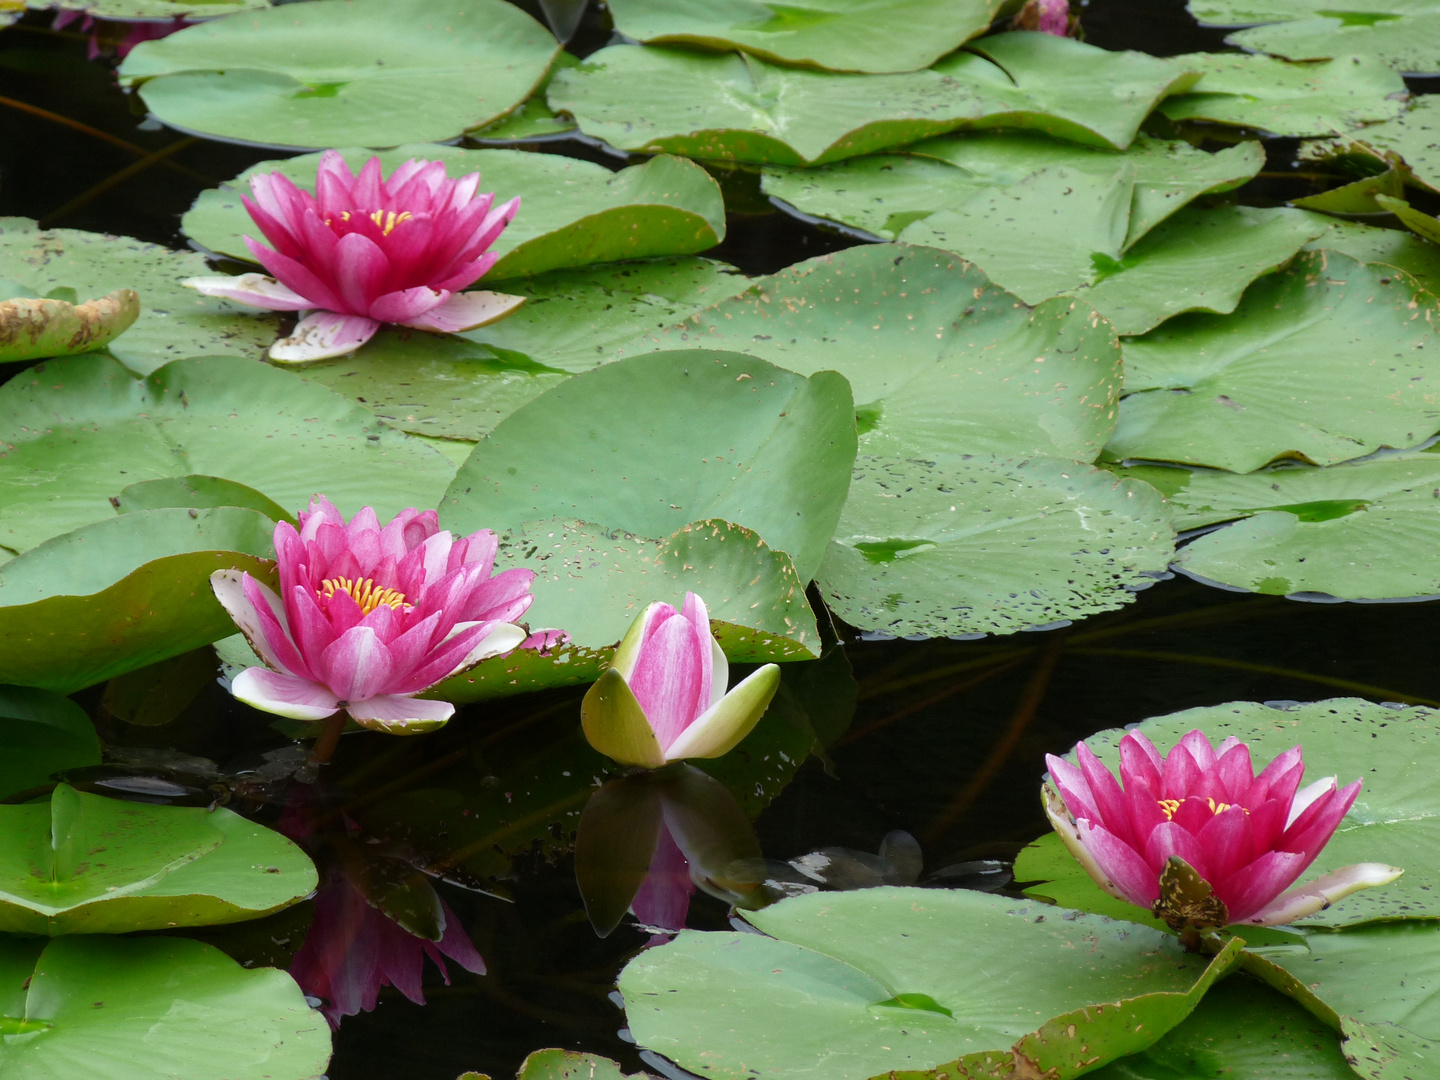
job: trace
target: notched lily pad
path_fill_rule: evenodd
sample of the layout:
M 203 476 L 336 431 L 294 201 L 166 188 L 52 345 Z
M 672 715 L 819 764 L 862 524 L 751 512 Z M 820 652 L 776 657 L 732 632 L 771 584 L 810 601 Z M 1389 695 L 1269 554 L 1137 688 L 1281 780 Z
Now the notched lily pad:
M 0 302 L 0 363 L 86 352 L 105 347 L 136 321 L 140 313 L 139 297 L 133 289 L 119 289 L 97 299 L 76 303 L 53 299 L 18 297 Z
M 0 806 L 0 882 L 0 931 L 55 936 L 76 933 L 115 933 L 234 922 L 257 918 L 297 902 L 314 889 L 318 879 L 312 862 L 293 842 L 224 808 L 160 806 L 105 798 L 59 784 L 48 801 Z
M 99 741 L 89 716 L 72 700 L 56 693 L 30 686 L 0 686 L 0 798 L 41 786 L 55 773 L 62 770 L 100 764 Z

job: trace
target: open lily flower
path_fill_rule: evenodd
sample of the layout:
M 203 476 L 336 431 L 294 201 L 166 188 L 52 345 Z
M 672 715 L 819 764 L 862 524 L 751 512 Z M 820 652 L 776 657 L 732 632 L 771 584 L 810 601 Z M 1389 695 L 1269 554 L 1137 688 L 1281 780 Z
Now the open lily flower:
M 436 511 L 404 510 L 382 529 L 373 510 L 365 507 L 348 523 L 330 502 L 317 496 L 299 517 L 300 529 L 281 521 L 273 535 L 280 581 L 280 595 L 247 574 L 225 569 L 211 575 L 212 589 L 267 667 L 248 667 L 233 680 L 232 694 L 258 709 L 301 720 L 321 720 L 343 709 L 362 726 L 395 733 L 412 733 L 440 726 L 454 713 L 452 703 L 417 699 L 415 695 L 484 659 L 510 651 L 526 640 L 528 631 L 512 623 L 530 607 L 533 572 L 517 567 L 492 576 L 498 538 L 486 529 L 459 540 L 438 527 Z
M 663 601 L 651 605 L 636 620 L 619 645 L 610 666 L 585 695 L 581 707 L 583 729 L 591 745 L 620 764 L 654 768 L 686 758 L 717 758 L 730 750 L 752 730 L 770 704 L 779 684 L 779 667 L 765 664 L 727 693 L 728 662 L 710 630 L 705 604 L 697 595 L 687 592 L 681 612 Z
M 443 162 L 411 159 L 383 178 L 379 158 L 371 158 L 356 177 L 337 151 L 326 151 L 318 168 L 315 196 L 301 189 L 280 173 L 258 174 L 250 180 L 254 200 L 241 195 L 244 205 L 273 250 L 246 236 L 245 245 L 273 277 L 258 274 L 190 278 L 183 283 L 203 293 L 271 311 L 309 311 L 289 338 L 280 340 L 269 350 L 272 360 L 302 362 L 346 355 L 370 339 L 383 322 L 438 332 L 466 331 L 501 318 L 523 303 L 523 298 L 490 292 L 460 292 L 482 277 L 500 256 L 488 249 L 518 212 L 519 197 L 495 207 L 493 193 L 476 194 L 479 173 L 448 180 Z
M 1078 766 L 1047 754 L 1052 783 L 1044 786 L 1046 814 L 1068 848 L 1107 894 L 1151 910 L 1177 931 L 1235 924 L 1278 925 L 1309 915 L 1359 889 L 1393 882 L 1404 871 L 1380 864 L 1357 864 L 1325 875 L 1307 885 L 1289 888 L 1317 857 L 1355 801 L 1361 781 L 1340 789 L 1332 776 L 1299 788 L 1305 766 L 1298 746 L 1279 755 L 1256 777 L 1246 744 L 1231 736 L 1216 749 L 1201 731 L 1188 732 L 1164 759 L 1144 735 L 1131 731 L 1120 742 L 1120 783 L 1082 741 L 1077 748 Z

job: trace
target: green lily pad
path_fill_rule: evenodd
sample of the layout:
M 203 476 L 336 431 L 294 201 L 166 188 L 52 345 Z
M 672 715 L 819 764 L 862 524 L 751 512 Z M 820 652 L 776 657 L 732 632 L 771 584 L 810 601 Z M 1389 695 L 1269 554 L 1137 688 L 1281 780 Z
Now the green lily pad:
M 22 277 L 29 286 L 43 293 L 64 286 L 83 296 L 102 296 L 118 289 L 132 289 L 140 295 L 140 315 L 124 333 L 109 343 L 109 352 L 137 374 L 147 375 L 171 360 L 209 352 L 259 359 L 279 334 L 280 316 L 204 296 L 179 284 L 183 279 L 210 272 L 203 257 L 193 252 L 177 252 L 133 239 L 63 229 L 40 232 L 28 218 L 0 218 L 0 260 L 7 276 Z
M 1362 264 L 1342 254 L 1321 251 L 1300 254 L 1288 269 L 1257 281 L 1231 315 L 1188 314 L 1125 346 L 1125 397 L 1108 451 L 1118 457 L 1178 461 L 1249 472 L 1282 455 L 1327 464 L 1360 457 L 1382 446 L 1416 446 L 1440 427 L 1440 409 L 1432 389 L 1440 379 L 1440 344 L 1434 339 L 1440 300 L 1420 289 L 1416 281 L 1390 267 Z
M 765 168 L 762 181 L 763 192 L 809 215 L 839 222 L 891 241 L 910 224 L 944 208 L 962 203 L 986 188 L 1009 188 L 1046 167 L 1057 166 L 1094 174 L 1108 181 L 1125 162 L 1135 166 L 1133 195 L 1123 248 L 1128 248 L 1153 227 L 1199 195 L 1230 190 L 1254 176 L 1264 165 L 1264 153 L 1257 141 L 1247 141 L 1211 155 L 1184 142 L 1138 137 L 1124 153 L 1022 132 L 979 132 L 958 134 L 922 141 L 900 154 L 873 155 L 815 169 Z M 1056 229 L 1055 243 L 1063 245 L 1071 223 L 1067 218 L 1050 217 Z
M 972 126 L 1036 130 L 1087 143 L 1123 149 L 1133 139 L 1142 119 L 1166 93 L 1185 88 L 1196 76 L 1180 64 L 1132 53 L 1112 53 L 1044 33 L 1012 33 L 984 39 L 984 53 L 962 52 L 931 69 L 892 75 L 852 75 L 779 67 L 747 54 L 704 54 L 657 46 L 615 45 L 591 55 L 580 67 L 557 74 L 547 98 L 552 108 L 573 115 L 583 132 L 620 149 L 783 165 L 824 164 Z
M 146 20 L 173 19 L 185 17 L 208 18 L 230 14 L 234 12 L 269 7 L 271 0 L 29 0 L 29 8 L 37 10 L 69 10 L 80 11 L 100 19 L 113 20 Z
M 1377 200 L 1388 197 L 1397 197 L 1403 193 L 1404 177 L 1401 167 L 1392 167 L 1381 172 L 1314 195 L 1292 200 L 1292 205 L 1303 209 L 1339 215 L 1363 215 L 1383 213 L 1387 207 Z
M 1440 797 L 1431 781 L 1425 753 L 1440 740 L 1440 712 L 1419 707 L 1394 708 L 1351 698 L 1339 698 L 1278 708 L 1245 701 L 1191 709 L 1147 720 L 1138 728 L 1164 753 L 1186 733 L 1199 727 L 1215 744 L 1232 735 L 1248 743 L 1257 771 L 1275 756 L 1297 744 L 1303 747 L 1307 781 L 1335 775 L 1342 786 L 1361 777 L 1365 783 L 1352 809 L 1300 882 L 1354 863 L 1378 862 L 1404 868 L 1406 874 L 1389 885 L 1362 890 L 1296 923 L 1296 927 L 1346 928 L 1345 934 L 1320 933 L 1306 939 L 1314 951 L 1317 942 L 1359 939 L 1363 924 L 1399 920 L 1422 920 L 1425 933 L 1437 938 L 1434 970 L 1440 971 L 1440 903 L 1435 896 L 1440 878 Z M 1093 885 L 1077 861 L 1046 860 L 1017 867 L 1017 879 L 1042 871 L 1052 882 L 1032 891 L 1049 897 L 1058 888 L 1069 905 L 1144 922 L 1150 913 L 1112 900 Z M 1087 745 L 1118 775 L 1118 745 L 1126 730 L 1112 728 L 1085 739 Z M 1301 982 L 1311 984 L 1319 975 L 1298 956 Z M 1298 938 L 1290 934 L 1280 952 L 1286 955 Z M 1377 1012 L 1373 1019 L 1404 1019 Z M 1110 901 L 1102 909 L 1091 897 Z M 1243 938 L 1249 928 L 1236 929 Z
M 548 30 L 521 10 L 500 0 L 474 0 L 460 8 L 440 0 L 410 0 L 402 8 L 383 0 L 318 0 L 296 9 L 266 8 L 243 17 L 199 24 L 161 40 L 142 43 L 127 56 L 119 71 L 123 85 L 138 86 L 144 103 L 159 119 L 180 129 L 261 145 L 286 147 L 391 146 L 420 141 L 443 141 L 503 116 L 525 100 L 546 74 L 560 47 Z
M 1144 1052 L 1121 1059 L 1088 1075 L 1093 1080 L 1219 1080 L 1239 1077 L 1270 1080 L 1355 1080 L 1333 1029 L 1295 1003 L 1252 979 L 1234 976 L 1213 987 L 1188 1018 Z
M 922 69 L 988 29 L 1002 0 L 964 0 L 939 6 L 924 0 L 822 0 L 800 5 L 737 0 L 615 0 L 610 5 L 617 31 L 641 42 L 695 44 L 720 49 L 737 48 L 772 61 L 799 63 L 832 70 L 867 72 L 907 72 Z
M 559 1049 L 544 1049 L 535 1051 L 527 1056 L 520 1069 L 516 1080 L 645 1080 L 648 1074 L 624 1074 L 620 1066 L 611 1059 L 591 1054 Z M 489 1080 L 477 1075 L 476 1080 Z
M 71 303 L 63 300 L 16 298 L 0 302 L 0 363 L 79 353 L 103 348 L 133 324 L 140 314 L 139 296 L 132 290 L 123 289 L 84 303 Z
M 1035 453 L 1080 459 L 1094 458 L 1112 429 L 1121 368 L 1115 334 L 1086 305 L 1062 297 L 1032 310 L 990 283 L 977 268 L 939 250 L 889 244 L 855 247 L 797 264 L 646 339 L 661 348 L 705 347 L 743 351 L 804 375 L 836 370 L 850 382 L 860 422 L 862 452 L 873 455 L 927 455 L 940 452 L 1015 455 Z
M 527 303 L 505 320 L 464 334 L 438 335 L 387 327 L 355 354 L 333 361 L 307 365 L 299 374 L 363 404 L 386 422 L 412 433 L 473 441 L 487 435 L 503 418 L 569 376 L 640 350 L 626 345 L 646 332 L 673 323 L 717 299 L 743 289 L 748 280 L 725 264 L 689 256 L 566 270 L 505 283 L 508 292 L 527 297 Z
M 286 973 L 268 967 L 248 971 L 215 947 L 181 937 L 115 938 L 91 936 L 63 938 L 48 942 L 0 938 L 0 1029 L 5 1031 L 6 1080 L 52 1080 L 69 1075 L 105 1076 L 108 1080 L 193 1080 L 198 1076 L 223 1076 L 237 1080 L 305 1080 L 323 1073 L 330 1054 L 330 1034 L 326 1022 L 307 1006 L 302 991 Z
M 71 700 L 53 692 L 33 687 L 0 685 L 0 799 L 47 783 L 53 773 L 66 769 L 100 764 L 100 746 L 93 726 L 87 714 Z
M 1201 79 L 1184 94 L 1170 97 L 1159 104 L 1159 112 L 1173 121 L 1196 120 L 1245 127 L 1285 136 L 1326 136 L 1397 118 L 1403 111 L 1406 91 L 1403 79 L 1386 64 L 1370 56 L 1347 56 L 1317 63 L 1294 64 L 1264 56 L 1229 53 L 1195 53 L 1176 58 L 1192 69 L 1202 71 Z
M 0 442 L 9 446 L 0 463 L 0 483 L 8 492 L 0 507 L 0 545 L 21 552 L 53 536 L 115 515 L 109 499 L 142 480 L 198 474 L 239 481 L 286 508 L 299 510 L 320 490 L 348 516 L 368 504 L 384 519 L 409 506 L 434 506 L 454 467 L 434 450 L 378 421 L 362 406 L 288 372 L 237 357 L 202 357 L 171 362 L 142 381 L 103 354 L 49 360 L 0 386 Z
M 1166 570 L 1174 541 L 1168 511 L 1157 491 L 1144 483 L 1115 478 L 1080 462 L 1035 457 L 1025 460 L 937 455 L 928 459 L 858 458 L 849 497 L 817 578 L 828 603 L 838 616 L 859 629 L 897 635 L 951 636 L 978 633 L 1007 634 L 1119 608 Z
M 522 195 L 521 211 L 490 249 L 502 255 L 485 280 L 527 276 L 555 269 L 639 258 L 697 252 L 716 245 L 725 235 L 724 202 L 718 185 L 701 167 L 666 155 L 616 172 L 591 162 L 558 156 L 499 149 L 475 150 L 411 143 L 379 153 L 353 147 L 339 151 L 354 170 L 376 155 L 387 174 L 411 157 L 443 161 L 451 177 L 479 171 L 483 190 L 494 190 L 498 201 Z M 249 193 L 249 178 L 258 173 L 281 173 L 306 190 L 313 190 L 320 154 L 312 154 L 256 164 L 220 188 L 203 192 L 182 220 L 182 231 L 208 249 L 247 261 L 254 261 L 240 237 L 263 238 L 239 200 L 240 192 Z
M 1302 155 L 1309 159 L 1324 159 L 1338 153 L 1349 154 L 1368 149 L 1383 168 L 1387 154 L 1398 155 L 1405 162 L 1410 180 L 1432 191 L 1440 191 L 1440 98 L 1428 94 L 1417 98 L 1409 109 L 1393 120 L 1371 126 L 1343 141 L 1313 143 L 1303 148 Z
M 1393 1022 L 1366 1023 L 1347 1016 L 1341 1018 L 1345 1053 L 1354 1071 L 1366 1080 L 1404 1080 L 1423 1064 L 1430 1072 L 1440 1066 L 1440 1040 L 1428 1040 Z
M 1233 949 L 1210 962 L 1184 952 L 1166 935 L 1077 913 L 1056 919 L 1054 909 L 969 891 L 877 888 L 791 898 L 745 917 L 766 934 L 682 932 L 672 943 L 642 952 L 620 975 L 629 1028 L 639 1044 L 702 1076 L 727 1078 L 820 1075 L 919 1077 L 1024 1075 L 1024 1070 L 1065 1080 L 1118 1057 L 1145 1049 L 1189 1014 L 1211 983 L 1233 963 Z M 954 962 L 955 942 L 964 941 L 966 963 Z
M 177 507 L 198 509 L 228 506 L 252 509 L 277 522 L 284 520 L 294 524 L 298 523 L 294 513 L 282 507 L 258 491 L 238 482 L 215 477 L 191 475 L 143 481 L 127 486 L 112 500 L 118 513 Z
M 1327 249 L 1340 252 L 1362 262 L 1386 264 L 1404 270 L 1413 277 L 1430 293 L 1440 296 L 1440 246 L 1429 243 L 1406 231 L 1377 227 L 1337 220 L 1323 236 L 1307 245 L 1307 250 Z
M 228 507 L 197 511 L 179 508 L 138 511 L 96 523 L 47 541 L 0 566 L 0 683 L 20 683 L 68 693 L 215 641 L 234 631 L 232 622 L 210 592 L 208 577 L 214 570 L 235 568 L 268 578 L 273 521 L 252 510 Z
M 1349 10 L 1321 9 L 1314 17 L 1254 27 L 1228 35 L 1225 43 L 1298 61 L 1314 61 L 1354 55 L 1368 57 L 1399 72 L 1428 73 L 1440 72 L 1440 13 L 1432 3 L 1411 14 L 1405 9 L 1418 7 L 1416 0 L 1394 0 L 1386 10 Z
M 547 658 L 523 649 L 487 661 L 438 685 L 431 695 L 450 702 L 471 701 L 549 687 L 593 682 L 632 623 L 650 603 L 663 600 L 679 607 L 687 590 L 703 597 L 726 656 L 736 662 L 807 659 L 820 655 L 818 633 L 802 582 L 788 556 L 770 549 L 754 532 L 720 519 L 687 524 L 666 540 L 651 540 L 585 523 L 556 521 L 530 523 L 502 534 L 496 569 L 519 565 L 534 570 L 533 603 L 526 616 L 531 627 L 563 627 L 570 638 Z
M 1429 598 L 1440 596 L 1440 562 L 1433 547 L 1440 538 L 1434 493 L 1440 474 L 1432 460 L 1382 460 L 1319 469 L 1262 471 L 1245 477 L 1199 476 L 1175 501 L 1201 518 L 1243 518 L 1234 524 L 1196 539 L 1177 554 L 1175 568 L 1207 581 L 1269 595 L 1298 595 L 1358 600 Z
M 564 381 L 515 411 L 476 447 L 447 492 L 440 507 L 442 525 L 460 534 L 484 527 L 503 529 L 545 518 L 579 519 L 642 536 L 667 536 L 686 523 L 704 518 L 722 518 L 755 531 L 771 548 L 791 556 L 803 582 L 814 574 L 844 502 L 855 450 L 854 409 L 846 380 L 831 371 L 804 378 L 758 359 L 731 353 L 698 350 L 629 357 Z
M 1232 206 L 1209 209 L 1186 207 L 1161 223 L 1127 251 L 1122 250 L 1128 227 L 1135 167 L 1123 164 L 1110 178 L 1062 167 L 1047 167 L 1009 188 L 988 190 L 953 208 L 941 210 L 905 228 L 901 240 L 952 250 L 979 265 L 997 283 L 1032 304 L 1065 292 L 1080 295 L 1112 322 L 1121 335 L 1141 334 L 1176 314 L 1189 310 L 1232 311 L 1249 283 L 1286 262 L 1309 241 L 1323 234 L 1328 226 L 1322 219 L 1301 211 Z
M 48 801 L 1 806 L 0 877 L 0 931 L 55 936 L 76 933 L 113 933 L 234 922 L 257 918 L 298 902 L 316 887 L 318 874 L 307 856 L 290 840 L 223 808 L 157 806 L 90 795 L 60 783 Z
M 503 146 L 550 140 L 568 135 L 577 129 L 573 120 L 557 116 L 546 101 L 549 84 L 557 71 L 578 65 L 581 61 L 568 51 L 560 51 L 547 76 L 528 98 L 502 119 L 472 130 L 466 135 L 469 141 L 487 146 Z M 589 0 L 563 0 L 572 6 L 578 1 L 582 10 Z
M 1440 220 L 1413 208 L 1404 199 L 1381 193 L 1374 198 L 1378 206 L 1393 213 L 1404 225 L 1417 235 L 1434 243 L 1440 243 Z

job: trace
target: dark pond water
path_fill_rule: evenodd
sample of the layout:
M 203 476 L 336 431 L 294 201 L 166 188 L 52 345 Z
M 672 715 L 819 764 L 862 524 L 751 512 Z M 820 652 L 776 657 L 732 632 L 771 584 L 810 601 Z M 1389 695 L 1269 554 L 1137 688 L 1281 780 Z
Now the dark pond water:
M 839 628 L 858 696 L 850 719 L 846 665 L 835 659 L 826 670 L 832 704 L 814 716 L 830 742 L 825 758 L 807 759 L 755 822 L 759 843 L 768 859 L 787 859 L 835 845 L 872 854 L 891 830 L 909 831 L 924 851 L 924 883 L 976 882 L 978 860 L 1007 860 L 1046 829 L 1036 790 L 1045 752 L 1060 752 L 1092 732 L 1176 710 L 1234 700 L 1306 700 L 1349 695 L 1380 701 L 1440 704 L 1440 671 L 1433 662 L 1438 609 L 1432 604 L 1323 605 L 1231 594 L 1181 578 L 1157 583 L 1123 610 L 1062 629 L 980 641 L 863 641 Z M 520 858 L 509 879 L 441 886 L 487 965 L 484 978 L 452 968 L 449 987 L 428 967 L 423 1008 L 386 989 L 376 1010 L 345 1018 L 336 1038 L 332 1080 L 451 1080 L 467 1068 L 507 1077 L 535 1047 L 559 1046 L 603 1052 L 633 1070 L 643 1064 L 623 1035 L 623 1015 L 610 998 L 617 972 L 649 936 L 627 924 L 601 940 L 585 918 L 570 856 L 539 853 Z M 49 31 L 45 20 L 31 16 L 0 39 L 0 214 L 34 216 L 47 225 L 121 233 L 179 247 L 178 217 L 201 190 L 277 153 L 153 131 L 114 83 L 110 67 L 87 61 L 82 37 Z M 536 695 L 467 709 L 438 734 L 402 741 L 370 736 L 347 738 L 314 797 L 332 833 L 346 818 L 361 823 L 382 799 L 438 785 L 462 792 L 507 786 L 510 769 L 536 768 L 578 722 L 579 691 Z M 214 686 L 202 691 L 177 722 L 154 728 L 122 723 L 107 711 L 97 690 L 82 696 L 108 744 L 196 754 L 230 767 L 287 743 L 261 715 L 238 706 Z M 727 242 L 709 254 L 761 274 L 854 242 L 775 212 L 762 199 L 752 174 L 720 173 L 732 211 Z M 1134 48 L 1161 55 L 1222 48 L 1222 33 L 1197 29 L 1178 0 L 1096 0 L 1082 11 L 1089 41 L 1109 49 Z M 286 965 L 310 914 L 304 906 L 281 917 L 201 935 L 245 960 Z M 1268 171 L 1240 192 L 1241 201 L 1268 206 L 1306 192 L 1305 181 L 1290 176 L 1292 144 L 1276 141 Z M 729 914 L 724 904 L 699 892 L 690 907 L 690 926 L 723 928 Z M 608 37 L 603 11 L 591 11 L 572 48 L 584 53 Z M 582 794 L 554 813 L 554 849 L 564 848 Z M 544 149 L 621 164 L 577 143 L 557 142 Z M 246 805 L 274 825 L 282 807 L 258 797 Z

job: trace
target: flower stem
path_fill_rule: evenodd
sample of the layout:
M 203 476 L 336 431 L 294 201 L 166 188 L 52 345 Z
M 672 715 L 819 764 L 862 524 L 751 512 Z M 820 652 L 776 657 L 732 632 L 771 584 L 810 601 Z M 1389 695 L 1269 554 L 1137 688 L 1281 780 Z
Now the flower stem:
M 312 751 L 315 761 L 321 764 L 328 763 L 333 755 L 346 724 L 348 715 L 344 710 L 339 710 L 324 721 L 324 727 L 315 744 Z

